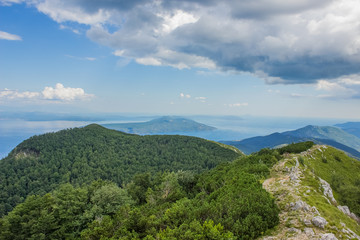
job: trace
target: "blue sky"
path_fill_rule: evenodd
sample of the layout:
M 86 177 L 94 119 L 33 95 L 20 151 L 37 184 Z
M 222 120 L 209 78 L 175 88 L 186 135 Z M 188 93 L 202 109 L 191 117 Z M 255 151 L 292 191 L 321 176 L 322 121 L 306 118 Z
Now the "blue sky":
M 228 0 L 224 1 L 138 1 L 54 0 L 0 0 L 0 111 L 25 111 L 58 112 L 74 114 L 81 113 L 125 113 L 179 115 L 203 114 L 339 118 L 360 119 L 360 3 L 356 0 L 302 0 L 286 2 L 275 0 L 243 1 Z

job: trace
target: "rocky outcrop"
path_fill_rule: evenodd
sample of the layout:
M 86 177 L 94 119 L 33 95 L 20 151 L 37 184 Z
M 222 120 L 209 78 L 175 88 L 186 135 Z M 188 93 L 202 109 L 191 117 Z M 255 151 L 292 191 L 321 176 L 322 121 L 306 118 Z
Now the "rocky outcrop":
M 327 223 L 326 219 L 322 218 L 324 217 L 319 216 L 315 216 L 311 221 L 315 226 L 320 228 L 323 229 L 326 227 L 324 226 L 328 224 Z
M 311 209 L 309 205 L 304 202 L 300 200 L 294 203 L 290 203 L 291 210 L 295 211 L 300 210 L 306 211 L 310 211 L 310 209 Z
M 327 234 L 323 234 L 321 238 L 321 240 L 338 240 L 334 234 L 332 233 L 325 233 Z
M 348 207 L 349 206 L 339 206 L 341 205 L 337 206 L 337 208 L 343 212 L 343 213 L 357 221 L 359 224 L 360 222 L 360 218 L 353 213 L 351 212 L 350 211 Z
M 324 195 L 332 202 L 330 203 L 336 204 L 337 202 L 334 197 L 333 194 L 330 184 L 324 180 L 320 178 L 319 178 Z

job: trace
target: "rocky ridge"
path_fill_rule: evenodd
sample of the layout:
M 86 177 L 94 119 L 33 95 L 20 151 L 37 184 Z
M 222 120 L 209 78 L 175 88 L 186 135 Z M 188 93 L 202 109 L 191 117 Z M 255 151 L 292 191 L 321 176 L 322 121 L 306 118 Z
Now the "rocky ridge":
M 300 154 L 289 154 L 281 161 L 274 166 L 271 171 L 271 177 L 263 182 L 263 187 L 274 196 L 281 211 L 280 216 L 280 225 L 269 235 L 262 238 L 263 240 L 282 239 L 317 239 L 324 240 L 347 239 L 360 239 L 358 235 L 360 231 L 360 227 L 357 216 L 351 212 L 346 206 L 340 206 L 334 197 L 330 185 L 324 180 L 316 176 L 304 163 L 304 158 L 312 158 L 315 151 L 322 151 L 326 150 L 327 146 L 321 145 L 316 145 L 307 151 Z

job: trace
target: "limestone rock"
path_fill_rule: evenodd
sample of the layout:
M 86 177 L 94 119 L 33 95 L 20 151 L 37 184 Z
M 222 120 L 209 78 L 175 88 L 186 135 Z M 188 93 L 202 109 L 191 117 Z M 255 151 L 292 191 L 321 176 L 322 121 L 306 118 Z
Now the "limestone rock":
M 336 201 L 333 195 L 333 194 L 330 184 L 324 180 L 320 178 L 319 178 L 324 195 L 329 198 L 329 199 L 332 203 L 336 204 Z
M 339 204 L 338 209 L 340 210 L 345 214 L 350 217 L 357 221 L 358 222 L 360 222 L 360 218 L 353 213 L 349 211 L 351 210 L 347 207 L 349 206 L 340 206 Z
M 325 233 L 327 234 L 322 234 L 321 239 L 322 240 L 338 240 L 334 234 L 332 233 Z
M 293 233 L 295 233 L 300 234 L 301 232 L 302 231 L 296 228 L 292 227 L 290 228 L 289 228 L 288 232 Z
M 327 222 L 323 217 L 317 216 L 315 217 L 311 220 L 313 224 L 317 227 L 324 229 L 324 228 L 327 223 Z
M 305 227 L 304 232 L 307 236 L 314 236 L 315 234 L 312 228 L 306 228 Z
M 290 204 L 291 208 L 291 210 L 295 211 L 297 210 L 310 211 L 310 208 L 308 204 L 300 200 L 298 201 Z
M 310 220 L 308 219 L 306 219 L 303 221 L 306 226 L 312 226 L 312 224 Z

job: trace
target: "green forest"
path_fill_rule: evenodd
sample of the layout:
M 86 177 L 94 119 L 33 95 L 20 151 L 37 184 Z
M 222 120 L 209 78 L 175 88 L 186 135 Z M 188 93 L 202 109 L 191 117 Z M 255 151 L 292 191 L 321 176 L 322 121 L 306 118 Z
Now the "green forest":
M 262 187 L 260 181 L 268 176 L 270 167 L 282 158 L 277 150 L 265 149 L 250 156 L 243 156 L 231 162 L 222 163 L 213 169 L 199 174 L 192 171 L 166 171 L 155 174 L 145 173 L 135 175 L 129 183 L 121 187 L 111 181 L 97 180 L 90 184 L 77 187 L 70 184 L 62 184 L 55 190 L 43 195 L 29 195 L 24 202 L 18 205 L 7 215 L 0 220 L 0 239 L 254 239 L 262 235 L 278 224 L 278 216 L 279 210 L 273 199 Z
M 1 163 L 1 204 L 3 216 L 0 220 L 0 240 L 24 239 L 254 239 L 266 234 L 279 223 L 279 210 L 274 199 L 262 186 L 261 181 L 269 177 L 271 167 L 283 158 L 282 153 L 294 153 L 306 150 L 312 146 L 311 142 L 293 144 L 281 149 L 264 149 L 247 157 L 227 146 L 198 138 L 181 136 L 141 136 L 126 134 L 94 125 L 90 125 L 86 127 L 65 130 L 33 137 L 20 144 Z
M 195 173 L 199 173 L 205 170 L 210 169 L 221 163 L 231 161 L 238 157 L 239 153 L 221 146 L 217 143 L 194 137 L 178 136 L 140 136 L 107 129 L 98 125 L 93 124 L 82 128 L 69 129 L 32 137 L 18 145 L 8 156 L 0 161 L 0 211 L 0 217 L 8 212 L 19 203 L 23 202 L 28 195 L 43 195 L 55 189 L 61 184 L 69 183 L 78 187 L 100 179 L 109 180 L 121 186 L 130 181 L 135 174 L 146 172 L 153 174 L 164 171 L 190 170 Z

